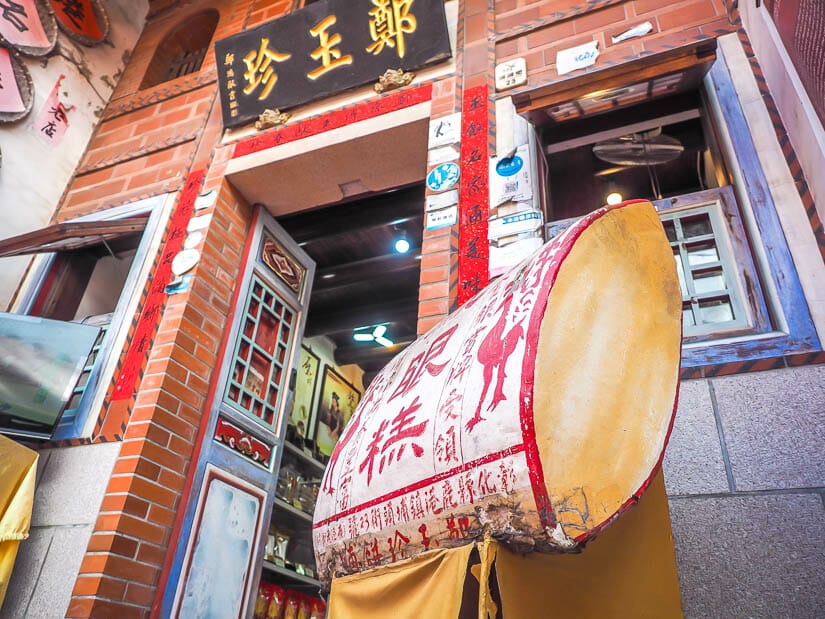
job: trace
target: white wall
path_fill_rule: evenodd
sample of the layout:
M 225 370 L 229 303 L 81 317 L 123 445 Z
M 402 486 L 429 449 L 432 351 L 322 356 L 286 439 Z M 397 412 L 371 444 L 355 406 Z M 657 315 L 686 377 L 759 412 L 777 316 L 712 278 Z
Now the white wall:
M 32 77 L 34 85 L 34 105 L 30 115 L 16 124 L 0 124 L 0 148 L 3 154 L 0 170 L 0 239 L 30 231 L 48 224 L 66 186 L 84 152 L 91 135 L 121 73 L 125 62 L 142 29 L 148 8 L 148 0 L 110 0 L 105 3 L 111 24 L 108 40 L 112 45 L 105 43 L 93 48 L 81 46 L 61 33 L 54 51 L 46 59 L 28 59 L 24 61 Z M 63 105 L 75 107 L 68 112 L 69 126 L 61 143 L 52 149 L 30 131 L 30 126 L 61 74 L 65 75 L 60 91 Z M 6 310 L 28 261 L 26 257 L 0 259 L 0 311 Z
M 114 311 L 129 272 L 135 252 L 134 251 L 116 256 L 107 256 L 97 261 L 85 292 L 80 302 L 74 320 L 81 320 L 86 317 L 109 313 Z

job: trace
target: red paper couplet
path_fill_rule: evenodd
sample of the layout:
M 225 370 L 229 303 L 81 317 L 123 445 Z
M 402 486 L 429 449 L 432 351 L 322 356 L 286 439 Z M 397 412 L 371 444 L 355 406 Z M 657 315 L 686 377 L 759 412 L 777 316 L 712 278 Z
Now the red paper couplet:
M 34 0 L 0 0 L 0 36 L 10 45 L 26 48 L 44 48 L 49 46 L 50 42 L 43 26 Z
M 144 362 L 149 352 L 156 329 L 162 317 L 164 300 L 166 294 L 165 290 L 172 277 L 172 261 L 182 247 L 186 234 L 186 228 L 193 213 L 195 200 L 198 196 L 206 170 L 198 170 L 189 175 L 172 218 L 165 246 L 159 263 L 151 280 L 149 291 L 139 318 L 111 398 L 112 401 L 129 399 L 132 395 Z
M 104 36 L 91 0 L 50 0 L 53 11 L 61 27 L 68 32 L 100 42 Z
M 9 50 L 0 47 L 0 112 L 9 113 L 20 113 L 26 111 L 26 107 L 23 101 L 14 73 Z
M 487 85 L 466 89 L 463 96 L 461 140 L 461 180 L 459 192 L 459 221 L 460 225 L 458 267 L 458 304 L 461 305 L 486 286 L 489 280 L 489 246 L 487 237 L 489 204 L 488 173 L 488 104 Z

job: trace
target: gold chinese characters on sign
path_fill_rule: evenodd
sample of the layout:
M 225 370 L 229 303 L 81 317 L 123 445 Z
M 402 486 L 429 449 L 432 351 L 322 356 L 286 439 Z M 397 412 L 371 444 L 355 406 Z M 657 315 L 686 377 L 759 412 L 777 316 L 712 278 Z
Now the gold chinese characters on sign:
M 216 42 L 216 56 L 219 60 L 222 109 L 226 126 L 233 126 L 258 118 L 265 108 L 284 110 L 352 88 L 372 83 L 389 67 L 399 67 L 404 74 L 450 57 L 451 49 L 442 0 L 319 0 L 300 10 Z
M 417 24 L 415 17 L 409 12 L 414 0 L 371 0 L 374 7 L 369 11 L 370 19 L 370 35 L 373 43 L 365 50 L 376 55 L 382 52 L 386 46 L 395 48 L 399 58 L 403 58 L 405 54 L 405 44 L 404 39 L 405 35 L 415 32 Z

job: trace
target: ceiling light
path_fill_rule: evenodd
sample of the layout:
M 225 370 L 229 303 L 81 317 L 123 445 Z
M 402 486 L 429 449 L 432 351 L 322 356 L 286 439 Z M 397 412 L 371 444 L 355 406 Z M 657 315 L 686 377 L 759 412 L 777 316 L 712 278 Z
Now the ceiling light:
M 395 240 L 394 248 L 397 253 L 404 254 L 410 250 L 411 246 L 409 242 L 406 237 L 402 237 Z
M 394 346 L 394 342 L 385 336 L 388 327 L 384 324 L 380 324 L 378 325 L 358 328 L 353 333 L 353 340 L 360 342 L 375 342 L 380 345 L 386 347 Z
M 621 193 L 615 191 L 610 193 L 606 197 L 606 203 L 609 205 L 615 205 L 619 204 L 623 201 L 623 197 Z
M 376 336 L 375 339 L 376 343 L 377 343 L 385 347 L 390 347 L 394 345 L 394 343 L 390 340 L 382 336 Z

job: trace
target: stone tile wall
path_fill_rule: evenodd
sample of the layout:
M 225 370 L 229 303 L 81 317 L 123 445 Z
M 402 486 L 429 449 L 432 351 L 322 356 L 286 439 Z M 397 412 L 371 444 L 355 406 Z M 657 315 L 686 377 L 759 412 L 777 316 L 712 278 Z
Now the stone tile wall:
M 29 617 L 40 619 L 61 618 L 65 616 L 80 565 L 83 559 L 115 461 L 120 450 L 120 442 L 67 448 L 40 450 L 30 538 L 21 543 L 6 598 L 0 610 L 0 619 L 18 619 Z
M 685 617 L 699 619 L 743 617 L 799 619 L 821 617 L 825 603 L 825 373 L 825 364 L 683 382 L 676 422 L 664 463 Z

